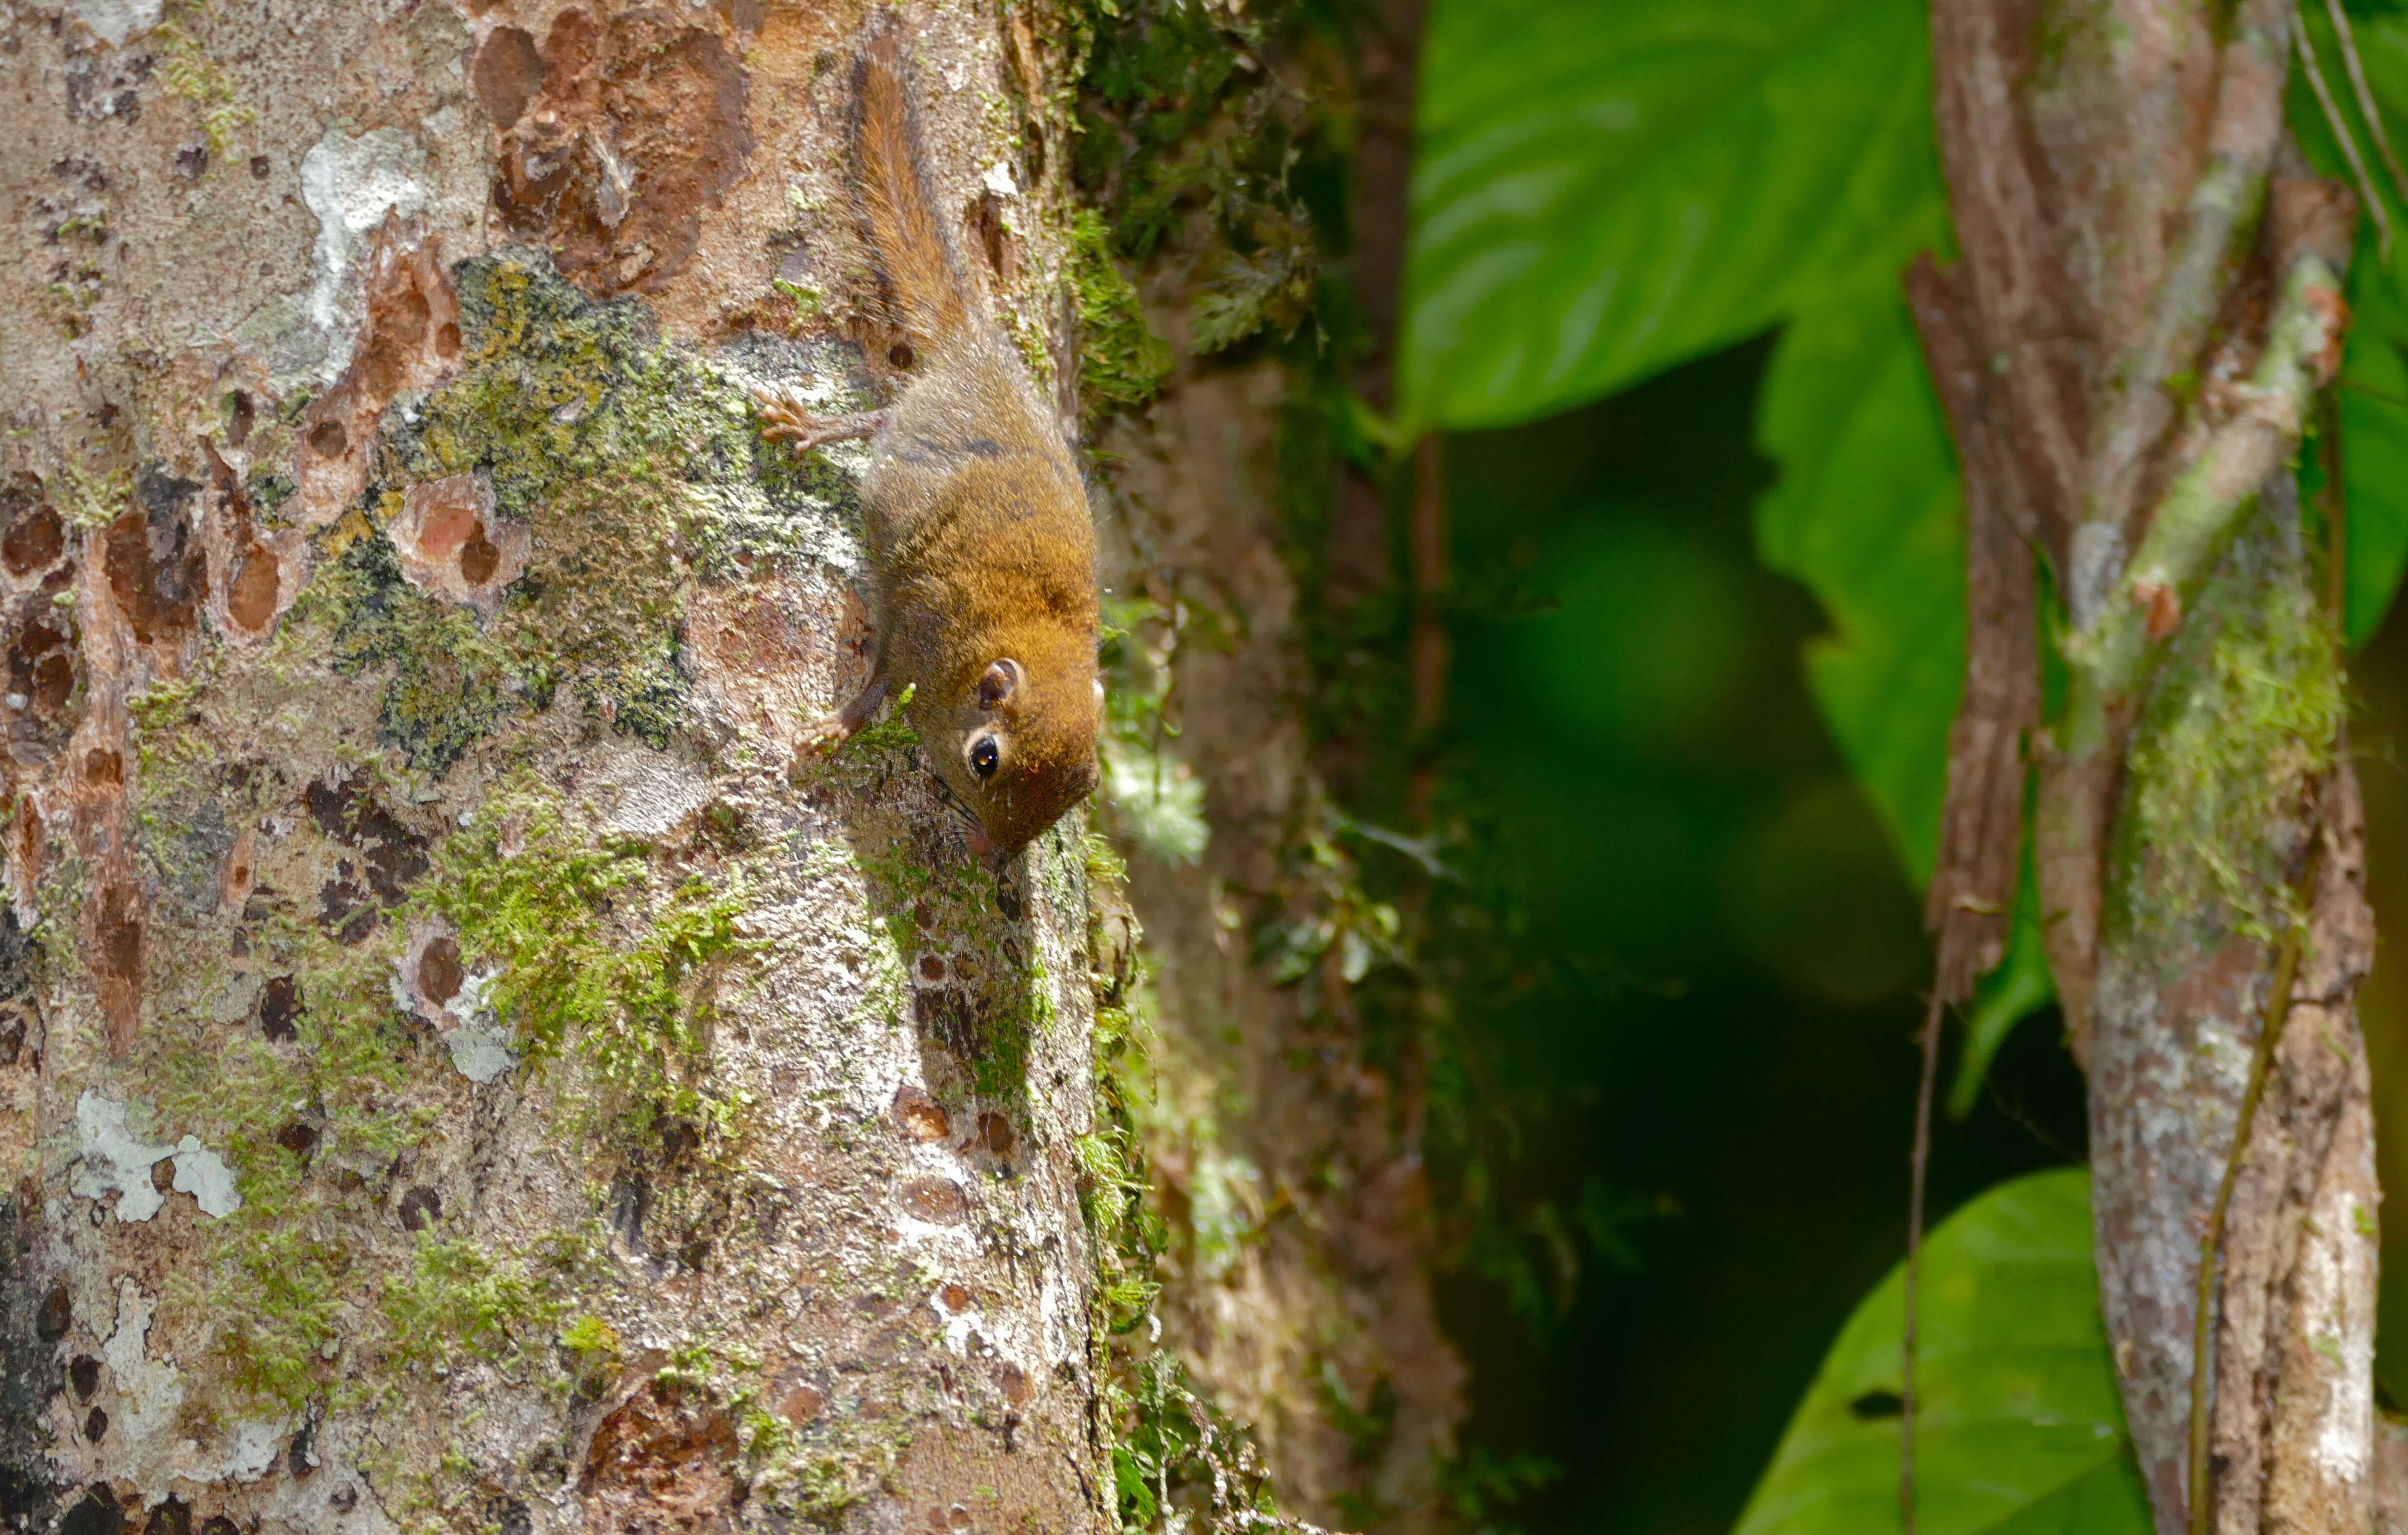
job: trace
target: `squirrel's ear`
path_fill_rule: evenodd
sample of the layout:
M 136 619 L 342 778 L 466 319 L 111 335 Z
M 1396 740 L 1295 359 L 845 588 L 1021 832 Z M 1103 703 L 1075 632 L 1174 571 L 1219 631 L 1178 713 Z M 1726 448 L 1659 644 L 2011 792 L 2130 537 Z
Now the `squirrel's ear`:
M 996 708 L 1010 697 L 1018 685 L 1020 671 L 1019 664 L 1009 658 L 1001 658 L 991 663 L 978 683 L 974 694 L 980 709 L 990 710 Z

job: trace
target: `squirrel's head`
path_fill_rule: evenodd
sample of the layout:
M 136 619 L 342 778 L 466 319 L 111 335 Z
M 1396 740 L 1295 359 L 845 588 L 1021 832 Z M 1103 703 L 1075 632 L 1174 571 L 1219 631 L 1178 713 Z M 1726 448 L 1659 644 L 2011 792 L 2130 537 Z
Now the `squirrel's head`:
M 1103 689 L 1094 668 L 1094 644 L 1065 635 L 1065 643 L 1041 641 L 1014 645 L 1015 653 L 994 657 L 950 703 L 941 737 L 932 742 L 939 770 L 957 796 L 977 814 L 982 837 L 973 836 L 973 848 L 999 866 L 1094 790 L 1099 779 L 1096 749 Z

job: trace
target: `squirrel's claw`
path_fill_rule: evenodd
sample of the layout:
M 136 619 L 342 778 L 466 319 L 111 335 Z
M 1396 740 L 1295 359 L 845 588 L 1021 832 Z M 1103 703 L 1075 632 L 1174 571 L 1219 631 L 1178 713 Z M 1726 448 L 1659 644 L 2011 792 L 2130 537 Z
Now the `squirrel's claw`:
M 800 733 L 796 749 L 797 758 L 831 755 L 857 732 L 858 727 L 849 722 L 842 711 L 824 714 L 807 724 Z
M 805 453 L 832 442 L 870 437 L 884 424 L 886 417 L 883 410 L 862 412 L 825 418 L 814 415 L 799 398 L 781 385 L 750 390 L 765 421 L 763 437 L 791 443 L 797 453 Z

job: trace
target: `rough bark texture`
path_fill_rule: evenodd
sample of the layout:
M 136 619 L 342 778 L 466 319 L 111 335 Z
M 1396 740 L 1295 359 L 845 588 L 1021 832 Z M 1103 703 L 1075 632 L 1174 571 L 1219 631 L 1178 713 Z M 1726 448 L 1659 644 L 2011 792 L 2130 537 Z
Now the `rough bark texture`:
M 1286 380 L 1269 366 L 1181 373 L 1143 430 L 1112 434 L 1102 446 L 1118 456 L 1125 578 L 1193 609 L 1199 631 L 1226 638 L 1183 648 L 1176 662 L 1181 754 L 1204 776 L 1212 841 L 1197 868 L 1135 858 L 1129 889 L 1155 961 L 1161 1091 L 1147 1140 L 1165 1204 L 1181 1237 L 1165 1262 L 1166 1333 L 1217 1403 L 1255 1428 L 1283 1498 L 1316 1522 L 1396 1532 L 1440 1528 L 1435 1478 L 1462 1411 L 1463 1369 L 1439 1329 L 1427 1280 L 1429 1196 L 1389 1078 L 1364 1066 L 1329 956 L 1340 1008 L 1317 1010 L 1268 980 L 1250 956 L 1247 925 L 1287 875 L 1281 862 L 1321 806 L 1299 713 L 1294 581 L 1281 559 L 1269 427 Z
M 2103 1309 L 2160 1535 L 2192 1528 L 2195 1447 L 2218 1530 L 2366 1528 L 2372 1517 L 2372 1341 L 2375 1212 L 2366 1069 L 2353 1004 L 2371 953 L 2356 788 L 2341 752 L 2337 647 L 2286 460 L 2337 356 L 2347 198 L 2283 164 L 2282 100 L 2294 23 L 2290 6 L 1942 0 L 1933 12 L 1939 122 L 1962 261 L 1908 280 L 1968 480 L 1974 627 L 1945 823 L 1942 991 L 1958 996 L 1996 936 L 1956 911 L 1994 900 L 2008 772 L 2004 727 L 2037 689 L 2029 615 L 2009 610 L 2031 554 L 1985 530 L 2010 524 L 2049 559 L 2064 608 L 2070 701 L 2042 738 L 2036 837 L 2050 957 L 2076 1051 L 2089 1067 L 2095 1206 Z M 2200 1273 L 2214 1260 L 2212 1387 L 2196 1432 L 2192 1392 Z M 2284 985 L 2290 986 L 2243 1155 L 2235 1151 L 2259 1040 Z M 2219 1253 L 2209 1241 L 2229 1169 L 2233 1182 Z
M 14 1527 L 153 1531 L 788 1528 L 1060 1532 L 1110 1528 L 1110 1472 L 1091 1381 L 1088 1244 L 1074 1144 L 1092 1114 L 1086 856 L 1076 815 L 999 881 L 981 868 L 907 740 L 874 733 L 830 765 L 794 767 L 799 726 L 860 680 L 851 474 L 761 445 L 743 385 L 781 379 L 829 403 L 878 391 L 890 353 L 841 185 L 847 56 L 862 7 L 491 0 L 339 5 L 1 4 L 0 575 L 7 664 L 7 917 L 0 951 L 0 1504 Z M 1039 373 L 1063 387 L 1061 45 L 1040 15 L 914 5 L 905 25 L 930 80 L 930 157 L 960 237 Z

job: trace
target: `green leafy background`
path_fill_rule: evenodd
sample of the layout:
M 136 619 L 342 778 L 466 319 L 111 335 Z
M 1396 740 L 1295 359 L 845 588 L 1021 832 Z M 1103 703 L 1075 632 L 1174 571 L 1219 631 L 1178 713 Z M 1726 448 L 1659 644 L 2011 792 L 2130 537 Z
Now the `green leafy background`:
M 1946 251 L 1946 208 L 1931 135 L 1926 9 L 1913 0 L 1436 0 L 1429 16 L 1420 110 L 1400 414 L 1408 430 L 1466 431 L 1531 422 L 1619 391 L 1703 353 L 1777 330 L 1757 405 L 1756 441 L 1779 471 L 1754 509 L 1758 557 L 1812 592 L 1828 627 L 1805 647 L 1805 677 L 1831 738 L 1914 882 L 1929 876 L 1963 657 L 1962 516 L 1953 456 L 1900 294 L 1898 274 L 1918 250 Z M 2096 1319 L 2081 1182 L 2071 1173 L 2007 1184 L 1958 1215 L 1932 1247 L 1926 1528 L 2144 1530 Z M 2394 599 L 2408 545 L 2408 205 L 2385 182 L 2396 249 L 2387 259 L 2367 237 L 2349 280 L 2355 321 L 2338 398 L 2346 527 L 2345 627 L 2353 647 L 2371 638 Z M 1896 1276 L 1849 1322 L 1741 1527 L 1748 1533 L 1894 1527 L 1895 1429 L 1850 1408 L 1895 1374 Z M 1974 999 L 1951 1108 L 1965 1114 L 2010 1031 L 2053 998 L 2028 873 L 2008 956 Z M 2397 141 L 2408 110 L 2408 19 L 2371 6 L 2355 22 L 2370 81 Z M 2322 7 L 2302 7 L 2305 26 L 2371 169 L 2385 176 Z M 2294 130 L 2328 175 L 2348 173 L 2337 141 L 2304 88 L 2292 92 Z M 2303 489 L 2322 486 L 2320 444 L 2302 455 Z M 1618 675 L 1611 658 L 1588 658 L 1586 675 Z

